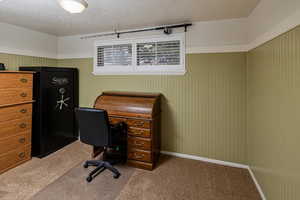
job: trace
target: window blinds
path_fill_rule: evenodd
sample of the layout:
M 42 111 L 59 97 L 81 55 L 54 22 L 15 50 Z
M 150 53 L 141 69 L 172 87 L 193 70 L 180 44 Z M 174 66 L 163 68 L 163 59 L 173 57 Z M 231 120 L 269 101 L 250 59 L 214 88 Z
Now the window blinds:
M 97 65 L 98 67 L 111 66 L 127 66 L 132 65 L 132 44 L 121 44 L 117 45 L 113 45 L 99 46 L 97 48 Z
M 180 42 L 179 40 L 176 40 L 172 41 L 151 42 L 143 43 L 137 43 L 137 65 L 139 66 L 152 65 L 180 65 Z

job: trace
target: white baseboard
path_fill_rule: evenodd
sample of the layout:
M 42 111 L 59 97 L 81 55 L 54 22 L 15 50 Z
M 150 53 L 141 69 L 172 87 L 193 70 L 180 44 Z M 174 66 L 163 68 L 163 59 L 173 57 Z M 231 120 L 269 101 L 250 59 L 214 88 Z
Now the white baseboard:
M 254 175 L 254 174 L 249 166 L 243 164 L 231 162 L 218 160 L 214 159 L 207 158 L 193 155 L 178 153 L 175 152 L 161 151 L 161 154 L 169 155 L 177 157 L 189 159 L 202 161 L 216 164 L 233 167 L 247 169 L 249 172 L 255 184 L 260 195 L 262 199 L 262 200 L 266 200 L 266 198 L 259 184 Z
M 169 155 L 182 158 L 186 158 L 189 159 L 202 161 L 217 164 L 227 166 L 233 167 L 240 168 L 248 169 L 250 167 L 247 165 L 236 163 L 225 161 L 218 160 L 214 159 L 207 158 L 198 156 L 185 154 L 173 152 L 163 151 L 161 151 L 162 154 Z
M 249 166 L 248 165 L 248 170 L 256 186 L 257 190 L 258 190 L 260 195 L 262 199 L 262 200 L 266 200 L 266 198 L 261 187 L 260 186 L 256 178 L 255 177 L 254 173 L 253 172 Z

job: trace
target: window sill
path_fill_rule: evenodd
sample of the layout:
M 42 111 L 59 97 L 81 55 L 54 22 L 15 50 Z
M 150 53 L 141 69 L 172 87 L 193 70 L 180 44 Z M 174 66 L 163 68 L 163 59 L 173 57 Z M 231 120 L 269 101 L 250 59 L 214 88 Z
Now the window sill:
M 118 71 L 97 71 L 91 72 L 95 75 L 113 75 L 111 76 L 118 75 L 185 75 L 186 71 L 187 70 L 177 70 L 175 71 L 130 71 L 126 72 Z

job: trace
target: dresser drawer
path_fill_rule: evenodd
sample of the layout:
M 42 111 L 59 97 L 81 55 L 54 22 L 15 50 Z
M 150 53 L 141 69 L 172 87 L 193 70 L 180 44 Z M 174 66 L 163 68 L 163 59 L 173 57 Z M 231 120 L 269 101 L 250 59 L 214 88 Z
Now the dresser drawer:
M 32 115 L 32 105 L 30 102 L 29 104 L 25 104 L 13 106 L 11 106 L 0 108 L 0 122 L 14 120 L 14 119 L 18 119 L 26 117 L 31 117 Z
M 14 88 L 31 87 L 32 87 L 33 77 L 33 75 L 32 74 L 28 74 L 10 73 L 0 73 L 0 89 Z
M 145 150 L 149 150 L 150 152 L 151 148 L 151 139 L 144 138 L 132 137 L 128 136 L 128 147 L 129 149 L 132 148 L 140 149 Z
M 16 149 L 22 146 L 26 145 L 31 144 L 31 133 L 32 132 L 28 131 L 17 135 L 5 138 L 0 140 L 0 155 L 5 153 Z
M 28 115 L 28 117 L 15 120 L 6 121 L 0 122 L 0 140 L 4 138 L 12 136 L 21 133 L 19 132 L 23 132 L 27 131 L 31 132 L 32 122 L 31 116 L 30 118 Z
M 0 97 L 1 95 L 0 101 L 0 105 L 7 105 L 11 104 L 20 103 L 28 101 L 32 101 L 32 88 L 12 88 L 8 89 L 0 89 Z
M 150 129 L 150 121 L 145 120 L 131 119 L 127 119 L 126 124 L 127 122 L 128 127 L 144 128 L 149 129 Z
M 149 138 L 151 137 L 151 133 L 150 129 L 136 128 L 132 127 L 128 127 L 128 135 L 142 137 Z
M 128 159 L 137 160 L 139 161 L 152 162 L 152 160 L 151 153 L 149 151 L 145 151 L 141 150 L 128 148 Z
M 31 147 L 30 145 L 26 146 L 24 145 L 20 147 L 13 151 L 8 152 L 5 154 L 1 154 L 0 157 L 0 174 L 7 170 L 16 166 L 30 159 L 31 157 Z

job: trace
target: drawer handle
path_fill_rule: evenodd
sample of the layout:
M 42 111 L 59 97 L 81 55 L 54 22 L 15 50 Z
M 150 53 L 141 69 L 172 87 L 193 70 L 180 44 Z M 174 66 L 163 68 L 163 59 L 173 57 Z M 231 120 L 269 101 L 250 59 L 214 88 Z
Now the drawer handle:
M 28 81 L 27 79 L 23 78 L 22 79 L 21 77 L 20 82 L 25 83 L 29 82 Z
M 139 121 L 135 122 L 136 127 L 137 126 L 141 126 L 145 124 L 145 122 L 143 121 Z
M 26 124 L 24 123 L 23 123 L 18 126 L 21 128 L 26 128 Z
M 18 156 L 20 157 L 18 158 L 24 158 L 25 157 L 25 153 L 23 152 L 21 154 L 20 152 Z
M 27 93 L 24 93 L 24 92 L 19 95 L 22 97 L 26 97 L 27 95 Z
M 145 145 L 145 142 L 135 141 L 134 144 L 138 146 L 142 146 Z
M 25 143 L 25 138 L 20 138 L 19 141 L 21 143 Z
M 23 113 L 23 114 L 27 112 L 27 109 L 21 109 L 20 112 Z
M 136 153 L 134 153 L 134 157 L 137 159 L 141 159 L 144 158 L 144 154 L 140 154 L 140 155 Z

